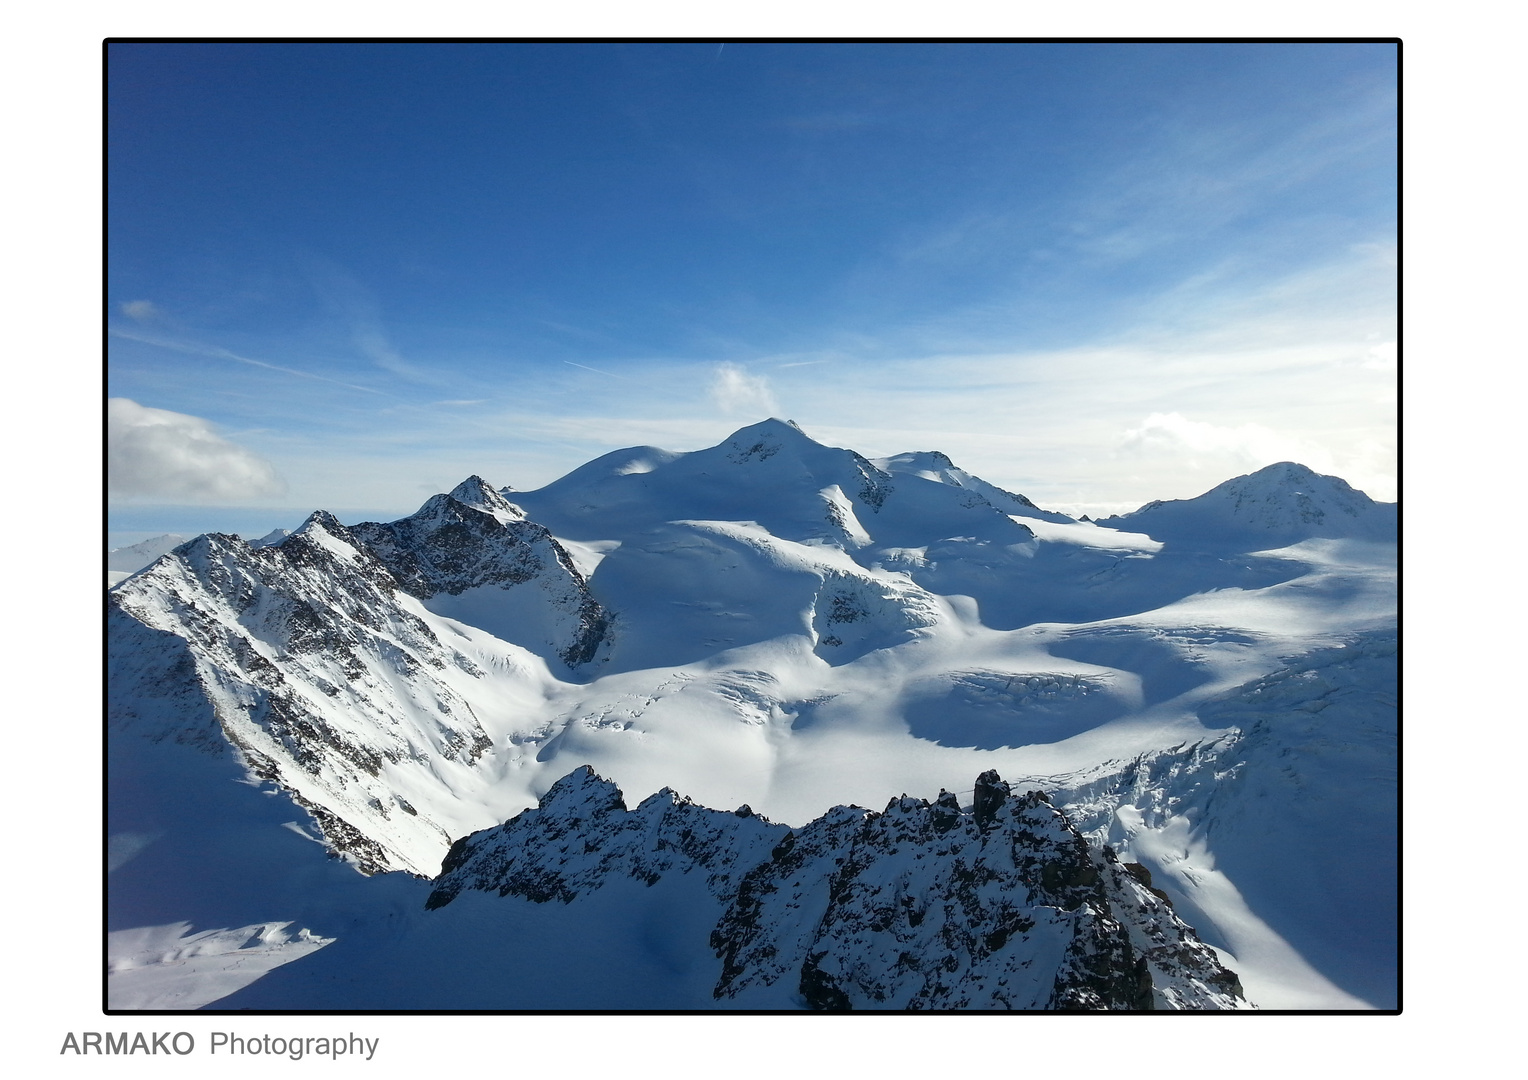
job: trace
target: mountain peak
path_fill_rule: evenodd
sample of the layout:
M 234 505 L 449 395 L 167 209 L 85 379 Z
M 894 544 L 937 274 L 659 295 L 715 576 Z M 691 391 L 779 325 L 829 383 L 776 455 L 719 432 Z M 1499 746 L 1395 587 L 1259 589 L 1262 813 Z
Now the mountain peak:
M 519 520 L 525 517 L 524 513 L 519 507 L 512 503 L 479 476 L 474 474 L 459 484 L 448 493 L 450 497 L 467 506 L 499 517 L 503 514 L 508 514 L 511 519 Z
M 937 450 L 905 453 L 875 461 L 876 466 L 893 475 L 910 475 L 934 482 L 966 490 L 979 496 L 1004 514 L 1063 523 L 1073 520 L 1067 515 L 1042 509 L 1025 496 L 997 486 L 958 467 L 947 454 Z
M 1217 486 L 1200 498 L 1229 494 L 1245 497 L 1252 493 L 1287 493 L 1292 496 L 1336 501 L 1343 512 L 1353 515 L 1376 504 L 1364 493 L 1354 488 L 1339 477 L 1321 474 L 1300 463 L 1286 461 L 1273 464 L 1245 475 L 1236 477 Z
M 799 459 L 804 455 L 810 457 L 832 449 L 814 440 L 792 421 L 772 418 L 740 429 L 715 449 L 723 451 L 728 460 L 738 464 L 765 461 L 784 451 L 791 451 L 786 458 Z M 835 451 L 840 454 L 852 452 Z
M 790 443 L 820 445 L 803 431 L 794 421 L 769 418 L 763 421 L 738 429 L 725 442 L 729 445 L 744 445 L 757 442 L 771 443 L 777 445 Z
M 347 531 L 345 526 L 329 511 L 319 509 L 312 512 L 299 528 L 290 535 L 310 536 L 317 532 L 325 532 L 331 534 L 343 534 Z
M 585 764 L 557 780 L 538 801 L 539 810 L 579 820 L 596 817 L 626 809 L 622 793 L 615 783 L 597 773 L 592 766 Z
M 1324 482 L 1352 490 L 1341 478 L 1323 476 L 1305 465 L 1291 461 L 1285 461 L 1272 464 L 1227 482 L 1229 484 L 1240 482 L 1247 484 L 1272 484 L 1284 486 L 1293 485 L 1312 485 Z
M 122 573 L 131 573 L 146 567 L 163 555 L 186 542 L 190 538 L 179 534 L 165 534 L 122 548 L 108 550 L 107 555 L 107 570 Z
M 1338 477 L 1321 474 L 1300 463 L 1284 461 L 1226 481 L 1192 499 L 1155 501 L 1133 512 L 1100 522 L 1111 527 L 1143 532 L 1158 540 L 1223 547 L 1229 544 L 1244 550 L 1278 547 L 1314 537 L 1394 540 L 1396 527 L 1395 504 L 1379 504 Z
M 798 435 L 806 436 L 804 430 L 793 420 L 783 420 L 773 416 L 755 424 L 747 426 L 734 433 L 734 437 L 746 434 L 779 432 L 783 433 L 792 432 Z

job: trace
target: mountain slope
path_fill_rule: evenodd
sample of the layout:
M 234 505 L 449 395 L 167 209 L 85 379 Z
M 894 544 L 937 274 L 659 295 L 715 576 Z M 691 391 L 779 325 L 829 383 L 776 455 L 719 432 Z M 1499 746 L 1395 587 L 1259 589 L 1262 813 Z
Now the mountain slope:
M 321 511 L 279 544 L 253 548 L 237 537 L 211 534 L 183 546 L 110 592 L 108 722 L 154 738 L 217 745 L 219 731 L 259 778 L 276 782 L 313 815 L 326 840 L 368 872 L 399 867 L 431 875 L 454 836 L 492 821 L 494 772 L 482 759 L 494 745 L 479 712 L 503 709 L 552 681 L 544 661 L 529 651 L 441 620 L 405 589 L 388 562 L 419 590 L 530 589 L 548 610 L 531 629 L 564 628 L 571 648 L 587 631 L 582 619 L 591 603 L 574 571 L 546 553 L 551 541 L 533 526 L 530 536 L 442 495 L 393 531 L 360 525 L 354 533 Z M 482 692 L 491 669 L 519 671 L 518 685 Z M 465 536 L 481 557 L 455 561 L 451 542 Z M 406 554 L 393 544 L 399 534 L 415 542 Z M 478 792 L 473 802 L 462 804 L 463 791 Z
M 748 876 L 711 939 L 725 961 L 715 995 L 758 1007 L 780 1007 L 793 1000 L 815 1009 L 1222 1009 L 1242 1006 L 1239 983 L 1174 915 L 1170 905 L 1119 862 L 1109 848 L 1093 849 L 1039 791 L 1015 797 L 994 771 L 979 776 L 969 812 L 945 791 L 934 801 L 894 798 L 881 815 L 842 806 L 791 834 Z
M 187 537 L 177 534 L 164 534 L 126 547 L 108 550 L 106 559 L 107 587 L 113 586 L 151 563 L 177 546 L 187 541 Z
M 644 447 L 608 454 L 535 492 L 514 492 L 517 503 L 558 535 L 581 539 L 628 538 L 656 525 L 677 520 L 753 521 L 778 538 L 806 544 L 832 544 L 852 553 L 864 548 L 917 547 L 957 533 L 990 543 L 1023 544 L 1033 535 L 976 493 L 913 475 L 897 479 L 854 451 L 819 445 L 792 423 L 773 419 L 742 429 L 716 447 L 677 455 Z
M 1315 720 L 1307 735 L 1279 719 L 1299 689 L 1326 679 L 1321 652 L 1387 632 L 1395 622 L 1394 546 L 1371 540 L 1310 538 L 1272 551 L 1267 527 L 1217 546 L 1001 511 L 969 476 L 926 455 L 900 455 L 893 471 L 772 420 L 690 455 L 643 449 L 607 456 L 538 491 L 513 495 L 474 476 L 397 522 L 346 525 L 319 511 L 294 535 L 256 544 L 213 534 L 183 545 L 108 594 L 108 715 L 113 756 L 108 821 L 115 835 L 162 838 L 113 873 L 111 930 L 189 925 L 189 932 L 290 922 L 334 942 L 239 993 L 258 996 L 303 983 L 289 968 L 360 980 L 362 941 L 338 907 L 311 906 L 272 869 L 270 899 L 208 926 L 208 907 L 175 899 L 200 888 L 153 853 L 208 849 L 174 805 L 174 783 L 143 784 L 152 762 L 202 754 L 288 807 L 286 825 L 372 875 L 380 896 L 427 896 L 388 871 L 433 878 L 455 845 L 539 806 L 561 776 L 587 765 L 642 803 L 642 836 L 730 817 L 701 807 L 749 805 L 769 820 L 799 827 L 846 803 L 878 805 L 893 790 L 928 800 L 992 769 L 1043 792 L 1091 841 L 1141 865 L 1238 972 L 1259 1006 L 1362 1008 L 1396 999 L 1383 868 L 1350 853 L 1395 836 L 1384 785 L 1346 783 L 1350 770 L 1381 777 L 1394 758 L 1394 667 L 1368 665 Z M 611 857 L 659 876 L 639 904 L 624 886 L 568 887 L 600 915 L 634 985 L 672 966 L 671 1002 L 712 1002 L 704 941 L 726 906 L 702 874 L 677 873 L 635 853 L 623 831 Z M 995 1000 L 991 958 L 968 949 L 954 960 L 973 982 L 918 983 L 910 972 L 832 984 L 854 1001 Z M 491 925 L 508 910 L 551 933 L 566 921 L 516 893 L 485 909 L 466 887 L 417 932 L 447 950 L 447 926 Z M 1267 521 L 1300 520 L 1308 487 L 1261 486 Z M 1288 814 L 1262 820 L 1235 785 L 1251 776 Z M 743 997 L 800 991 L 801 964 L 770 982 L 750 982 Z M 538 866 L 526 818 L 503 861 Z M 660 896 L 690 912 L 679 937 L 661 931 Z M 556 951 L 569 964 L 595 946 L 556 930 Z M 929 858 L 918 888 L 944 895 L 954 887 Z M 891 817 L 869 832 L 830 858 L 876 849 Z M 626 949 L 625 934 L 668 943 L 656 952 Z M 789 946 L 837 955 L 834 936 Z M 521 940 L 514 964 L 551 960 Z M 444 960 L 434 992 L 456 1002 Z M 900 924 L 875 949 L 923 932 Z M 1305 789 L 1282 784 L 1284 765 L 1299 767 Z M 1340 897 L 1341 918 L 1323 915 L 1323 898 Z M 210 890 L 223 897 L 238 891 L 236 874 Z
M 1169 544 L 1249 551 L 1276 548 L 1312 538 L 1352 539 L 1394 542 L 1397 528 L 1396 505 L 1375 502 L 1339 478 L 1318 474 L 1301 464 L 1282 462 L 1225 482 L 1192 499 L 1152 502 L 1133 512 L 1099 521 L 1102 526 L 1144 533 Z
M 910 475 L 978 493 L 995 507 L 1007 514 L 1056 523 L 1065 523 L 1075 520 L 1064 514 L 1041 509 L 1025 496 L 1005 490 L 969 473 L 955 465 L 947 455 L 938 451 L 903 454 L 875 461 L 876 466 L 894 475 Z
M 1137 1010 L 1246 1008 L 1237 981 L 1149 885 L 1149 874 L 1088 843 L 1039 792 L 1015 797 L 993 772 L 979 779 L 974 805 L 964 809 L 947 793 L 936 802 L 894 798 L 883 813 L 841 806 L 796 831 L 742 809 L 710 810 L 666 790 L 627 810 L 619 788 L 584 767 L 559 780 L 537 804 L 504 824 L 457 841 L 423 909 L 400 913 L 386 937 L 372 936 L 360 961 L 365 971 L 407 970 L 409 987 L 347 970 L 343 940 L 219 1003 L 220 1007 L 406 1008 L 421 980 L 449 1008 L 554 1007 L 583 986 L 584 1007 L 624 1008 Z M 528 949 L 557 962 L 527 965 Z M 611 922 L 624 925 L 619 939 L 605 936 Z M 520 983 L 534 969 L 534 998 Z M 452 972 L 450 990 L 435 984 Z

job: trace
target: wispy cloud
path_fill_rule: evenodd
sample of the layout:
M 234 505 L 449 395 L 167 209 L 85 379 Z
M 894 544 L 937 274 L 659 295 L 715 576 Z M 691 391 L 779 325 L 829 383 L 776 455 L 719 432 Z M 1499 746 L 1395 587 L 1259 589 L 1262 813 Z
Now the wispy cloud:
M 394 345 L 384 326 L 380 306 L 374 294 L 350 274 L 331 261 L 310 257 L 306 262 L 306 272 L 312 286 L 331 311 L 348 324 L 351 342 L 360 353 L 380 368 L 402 378 L 417 382 L 431 383 L 439 381 L 434 374 L 407 360 Z
M 107 476 L 111 495 L 191 502 L 236 502 L 283 495 L 287 485 L 269 462 L 220 436 L 207 420 L 186 414 L 146 407 L 128 398 L 109 399 L 107 414 Z
M 153 321 L 162 314 L 153 302 L 146 300 L 136 300 L 122 303 L 120 307 L 123 313 L 136 321 L 143 322 Z
M 300 378 L 318 381 L 365 393 L 383 395 L 382 391 L 368 387 L 240 355 L 222 347 L 158 337 L 112 328 L 109 332 L 113 336 L 153 346 L 187 354 L 227 360 Z
M 740 365 L 728 361 L 715 365 L 709 387 L 710 399 L 728 416 L 743 414 L 753 416 L 769 416 L 778 411 L 778 406 L 768 381 L 764 376 L 751 375 Z

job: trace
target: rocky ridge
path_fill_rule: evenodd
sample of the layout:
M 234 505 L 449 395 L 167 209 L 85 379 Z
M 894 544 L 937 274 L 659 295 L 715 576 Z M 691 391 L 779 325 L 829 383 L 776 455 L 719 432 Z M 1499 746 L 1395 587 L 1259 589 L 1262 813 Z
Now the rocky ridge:
M 1092 847 L 1040 791 L 1017 795 L 992 771 L 979 776 L 969 809 L 946 791 L 934 802 L 902 796 L 879 813 L 844 805 L 794 831 L 763 820 L 746 807 L 730 812 L 705 809 L 665 789 L 628 812 L 616 786 L 584 767 L 557 782 L 537 807 L 452 845 L 426 906 L 441 908 L 471 889 L 565 904 L 620 877 L 654 884 L 667 874 L 704 874 L 707 891 L 726 907 L 709 940 L 721 968 L 712 996 L 725 1007 L 844 1009 L 1170 1010 L 1246 1008 L 1238 980 L 1175 914 L 1143 866 L 1121 863 L 1109 847 Z
M 409 518 L 386 525 L 369 523 L 347 528 L 322 510 L 280 542 L 254 547 L 234 535 L 206 534 L 177 548 L 108 594 L 108 723 L 154 738 L 191 743 L 216 753 L 230 743 L 258 779 L 278 784 L 312 815 L 326 841 L 367 873 L 400 868 L 428 876 L 451 837 L 447 824 L 417 810 L 418 791 L 456 800 L 438 776 L 442 766 L 472 768 L 492 744 L 468 696 L 485 669 L 473 651 L 436 633 L 421 602 L 470 590 L 531 590 L 551 640 L 527 643 L 576 664 L 592 656 L 604 634 L 605 616 L 565 552 L 545 530 L 498 506 L 482 510 L 441 494 Z

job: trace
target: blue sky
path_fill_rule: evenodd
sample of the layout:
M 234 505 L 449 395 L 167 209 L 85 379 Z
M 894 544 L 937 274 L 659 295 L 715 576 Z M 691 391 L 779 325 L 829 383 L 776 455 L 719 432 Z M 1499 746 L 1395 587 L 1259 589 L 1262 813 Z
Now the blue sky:
M 1292 457 L 1386 498 L 1395 498 L 1396 56 L 1394 45 L 697 45 L 113 45 L 108 61 L 108 376 L 112 535 L 291 527 L 320 505 L 348 517 L 403 513 L 470 473 L 529 490 L 612 448 L 645 443 L 695 450 L 769 414 L 793 418 L 819 440 L 876 455 L 940 448 L 969 470 L 1056 508 L 1096 514 L 1197 493 L 1234 474 Z

